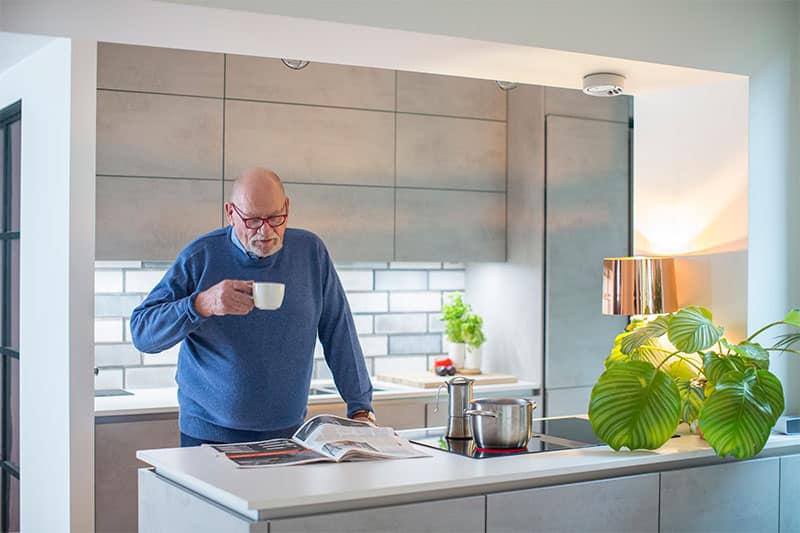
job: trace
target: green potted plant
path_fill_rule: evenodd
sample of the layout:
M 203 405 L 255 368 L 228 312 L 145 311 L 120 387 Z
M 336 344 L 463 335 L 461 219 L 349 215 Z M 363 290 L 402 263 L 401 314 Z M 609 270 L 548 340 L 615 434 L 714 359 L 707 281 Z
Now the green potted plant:
M 800 341 L 800 331 L 779 336 L 773 346 L 765 347 L 754 340 L 765 331 L 776 326 L 787 326 L 800 330 L 800 308 L 790 311 L 782 320 L 768 324 L 735 345 L 723 337 L 723 329 L 713 324 L 711 312 L 702 307 L 686 307 L 674 313 L 661 316 L 651 321 L 633 321 L 624 332 L 616 337 L 613 349 L 605 362 L 606 369 L 598 379 L 592 391 L 589 406 L 589 417 L 596 435 L 614 449 L 656 449 L 672 436 L 681 420 L 701 430 L 702 435 L 720 456 L 732 455 L 740 459 L 754 456 L 763 448 L 773 427 L 784 408 L 783 390 L 779 379 L 768 370 L 770 352 L 800 353 L 791 348 Z
M 443 305 L 440 320 L 445 322 L 445 333 L 449 343 L 448 355 L 457 369 L 469 368 L 477 370 L 480 366 L 480 346 L 486 341 L 482 329 L 483 322 L 480 316 L 472 312 L 471 306 L 463 301 L 463 293 L 453 293 L 449 295 L 448 302 Z
M 466 348 L 464 363 L 464 368 L 478 370 L 481 365 L 481 346 L 486 340 L 485 336 L 482 330 L 483 320 L 479 315 L 472 313 L 468 313 L 463 319 L 461 327 L 461 332 Z

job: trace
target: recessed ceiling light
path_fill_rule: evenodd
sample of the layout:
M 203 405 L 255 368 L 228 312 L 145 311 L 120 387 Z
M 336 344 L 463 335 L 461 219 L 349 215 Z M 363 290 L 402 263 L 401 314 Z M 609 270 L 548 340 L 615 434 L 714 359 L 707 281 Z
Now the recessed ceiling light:
M 583 92 L 588 95 L 595 96 L 606 97 L 615 96 L 623 93 L 625 77 L 621 75 L 612 73 L 594 73 L 584 76 L 583 81 Z

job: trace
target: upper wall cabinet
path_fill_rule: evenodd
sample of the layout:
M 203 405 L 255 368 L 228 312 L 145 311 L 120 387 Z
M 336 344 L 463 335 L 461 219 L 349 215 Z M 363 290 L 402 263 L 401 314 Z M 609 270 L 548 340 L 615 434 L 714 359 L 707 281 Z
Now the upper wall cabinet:
M 97 92 L 97 155 L 96 170 L 98 175 L 146 176 L 176 178 L 220 179 L 222 168 L 222 100 L 218 99 L 102 90 Z
M 506 122 L 501 122 L 434 116 L 397 114 L 397 186 L 494 191 L 505 191 L 506 177 Z
M 506 121 L 506 93 L 498 87 L 495 81 L 419 73 L 397 71 L 397 111 L 403 113 L 414 113 Z
M 98 88 L 198 96 L 215 97 L 222 98 L 224 87 L 224 55 L 220 54 L 151 47 L 124 45 L 112 43 L 98 43 Z
M 225 179 L 234 179 L 244 169 L 255 165 L 274 169 L 284 181 L 333 184 L 394 186 L 394 114 L 388 112 L 244 101 L 227 101 L 225 120 Z
M 226 65 L 226 98 L 365 109 L 394 111 L 395 99 L 395 72 L 391 70 L 346 66 L 312 62 L 300 70 L 293 70 L 285 66 L 280 59 L 228 55 Z

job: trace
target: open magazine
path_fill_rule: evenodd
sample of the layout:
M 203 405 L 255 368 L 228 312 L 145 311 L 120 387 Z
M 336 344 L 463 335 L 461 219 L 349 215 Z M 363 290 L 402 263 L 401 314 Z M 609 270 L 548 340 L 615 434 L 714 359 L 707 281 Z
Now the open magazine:
M 325 461 L 338 462 L 379 458 L 392 459 L 426 457 L 430 455 L 416 449 L 405 439 L 398 436 L 392 428 L 373 426 L 367 423 L 333 415 L 318 415 L 306 421 L 294 434 L 290 439 L 273 439 L 255 442 L 215 445 L 204 445 L 214 449 L 240 468 L 279 466 Z

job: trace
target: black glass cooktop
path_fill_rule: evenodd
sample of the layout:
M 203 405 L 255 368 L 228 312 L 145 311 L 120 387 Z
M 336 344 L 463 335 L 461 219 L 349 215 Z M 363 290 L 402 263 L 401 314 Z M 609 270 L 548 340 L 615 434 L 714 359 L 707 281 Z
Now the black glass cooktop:
M 482 459 L 496 457 L 589 447 L 603 444 L 593 433 L 590 422 L 584 418 L 564 418 L 538 421 L 543 425 L 542 433 L 535 432 L 526 448 L 513 450 L 486 450 L 477 448 L 472 439 L 449 439 L 444 436 L 444 428 L 432 428 L 417 435 L 409 436 L 411 442 L 443 451 L 457 454 L 476 459 Z

